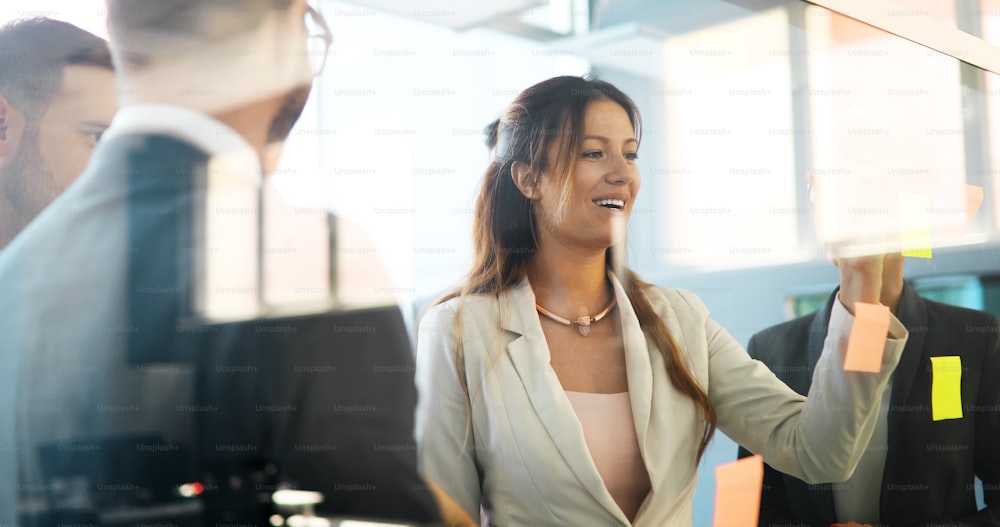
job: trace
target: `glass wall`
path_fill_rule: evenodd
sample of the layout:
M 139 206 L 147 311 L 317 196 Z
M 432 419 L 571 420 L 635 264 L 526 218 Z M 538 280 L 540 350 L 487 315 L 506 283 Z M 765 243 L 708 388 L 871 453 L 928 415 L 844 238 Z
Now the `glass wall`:
M 554 75 L 594 72 L 626 89 L 643 110 L 646 126 L 640 162 L 645 188 L 633 214 L 629 242 L 631 263 L 648 281 L 695 290 L 712 309 L 714 317 L 740 340 L 785 318 L 786 298 L 796 297 L 794 315 L 806 312 L 825 299 L 836 280 L 817 239 L 808 178 L 849 183 L 841 215 L 826 217 L 826 224 L 851 227 L 833 237 L 875 231 L 898 235 L 902 216 L 912 216 L 935 237 L 934 259 L 907 264 L 912 275 L 976 274 L 1000 268 L 995 248 L 1000 228 L 997 140 L 1000 129 L 1000 77 L 961 61 L 971 55 L 961 44 L 925 47 L 909 33 L 906 38 L 806 2 L 764 2 L 766 7 L 748 9 L 745 2 L 710 1 L 665 9 L 659 0 L 610 3 L 579 31 L 570 2 L 547 2 L 515 19 L 556 21 L 567 34 L 526 30 L 524 23 L 456 30 L 427 13 L 388 12 L 356 3 L 325 0 L 319 3 L 335 35 L 329 60 L 268 189 L 265 249 L 269 302 L 281 304 L 326 296 L 330 261 L 335 262 L 338 293 L 348 302 L 391 296 L 415 309 L 454 285 L 470 266 L 473 199 L 488 159 L 483 128 L 525 87 Z M 869 0 L 868 4 L 903 29 L 938 24 L 1000 45 L 1000 0 L 966 2 Z M 0 19 L 40 15 L 66 19 L 105 37 L 103 1 L 8 2 L 0 8 Z M 926 296 L 999 312 L 993 282 L 926 282 Z M 703 462 L 695 508 L 695 525 L 710 523 L 714 465 L 734 459 L 736 446 L 720 435 Z M 965 185 L 981 187 L 986 198 L 976 216 Z M 341 219 L 332 226 L 325 219 L 331 210 Z

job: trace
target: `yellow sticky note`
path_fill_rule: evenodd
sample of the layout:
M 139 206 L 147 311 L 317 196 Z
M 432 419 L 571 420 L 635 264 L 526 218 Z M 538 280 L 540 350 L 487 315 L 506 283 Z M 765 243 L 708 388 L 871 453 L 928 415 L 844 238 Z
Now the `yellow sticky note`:
M 932 258 L 930 219 L 928 211 L 930 203 L 929 197 L 920 194 L 900 193 L 899 198 L 902 250 L 904 256 L 923 258 Z
M 761 456 L 755 455 L 717 466 L 715 470 L 716 488 L 713 521 L 713 527 L 756 527 L 758 523 L 764 468 Z
M 855 317 L 848 343 L 844 366 L 845 371 L 856 371 L 878 373 L 881 367 L 890 319 L 890 314 L 888 306 L 857 302 L 854 307 Z
M 919 231 L 903 232 L 902 239 L 904 249 L 901 251 L 903 256 L 922 258 L 928 259 L 932 258 L 932 249 L 930 245 L 931 234 L 929 229 L 924 231 Z
M 960 356 L 941 356 L 939 357 L 931 357 L 932 369 L 932 420 L 937 421 L 951 419 L 961 419 L 963 416 L 961 398 L 961 375 L 962 369 Z

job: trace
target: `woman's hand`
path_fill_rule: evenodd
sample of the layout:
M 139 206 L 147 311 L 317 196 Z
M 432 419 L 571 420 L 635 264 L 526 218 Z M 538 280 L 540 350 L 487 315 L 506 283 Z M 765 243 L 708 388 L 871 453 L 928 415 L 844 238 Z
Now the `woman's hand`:
M 855 312 L 854 306 L 856 302 L 878 304 L 881 298 L 883 282 L 883 270 L 887 255 L 880 254 L 876 255 L 846 258 L 835 258 L 834 262 L 840 271 L 840 284 L 839 299 L 852 316 Z
M 890 254 L 877 254 L 865 256 L 844 256 L 851 251 L 857 251 L 850 241 L 844 240 L 836 243 L 823 243 L 823 248 L 827 257 L 840 271 L 840 290 L 838 296 L 841 302 L 851 315 L 855 314 L 854 303 L 861 302 L 875 304 L 881 303 L 894 308 L 902 287 L 902 256 L 887 245 L 884 249 Z M 827 239 L 823 210 L 830 203 L 842 203 L 850 189 L 845 188 L 836 181 L 823 180 L 815 178 L 810 173 L 809 177 L 810 199 L 815 204 L 814 219 L 818 241 Z M 884 278 L 886 271 L 889 276 Z M 870 251 L 871 247 L 863 249 Z

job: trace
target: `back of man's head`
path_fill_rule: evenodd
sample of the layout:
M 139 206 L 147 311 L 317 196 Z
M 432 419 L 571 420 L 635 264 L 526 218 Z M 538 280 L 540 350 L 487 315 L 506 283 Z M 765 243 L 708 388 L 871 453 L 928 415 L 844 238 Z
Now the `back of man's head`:
M 30 118 L 39 116 L 44 113 L 53 96 L 61 90 L 64 67 L 71 65 L 95 66 L 112 70 L 112 62 L 106 41 L 69 23 L 45 18 L 32 18 L 13 21 L 0 28 L 0 94 L 21 112 Z
M 112 48 L 122 88 L 122 106 L 131 106 L 153 103 L 181 106 L 212 117 L 229 126 L 255 149 L 265 163 L 265 173 L 270 173 L 280 152 L 279 145 L 284 141 L 303 109 L 318 71 L 309 48 L 315 23 L 328 46 L 329 31 L 319 14 L 304 0 L 108 0 L 108 22 Z
M 296 0 L 108 0 L 108 25 L 114 47 L 114 53 L 120 69 L 127 70 L 139 69 L 152 63 L 175 59 L 182 55 L 194 54 L 235 39 L 257 27 L 273 11 L 288 8 Z

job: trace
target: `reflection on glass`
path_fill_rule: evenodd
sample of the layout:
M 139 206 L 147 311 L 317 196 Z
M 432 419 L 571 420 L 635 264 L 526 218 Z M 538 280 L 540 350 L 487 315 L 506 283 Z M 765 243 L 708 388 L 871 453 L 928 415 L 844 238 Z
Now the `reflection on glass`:
M 846 16 L 810 4 L 793 2 L 742 18 L 668 39 L 663 94 L 667 132 L 664 165 L 651 175 L 666 179 L 661 195 L 669 211 L 660 220 L 657 246 L 665 248 L 658 258 L 664 264 L 702 270 L 752 267 L 824 258 L 813 232 L 824 242 L 848 242 L 857 253 L 979 243 L 984 234 L 970 235 L 966 184 L 981 185 L 981 178 L 969 174 L 970 168 L 983 165 L 968 144 L 987 139 L 976 124 L 975 107 L 964 94 L 978 86 L 967 78 L 972 67 L 954 58 Z M 917 25 L 931 22 L 952 27 L 966 22 L 956 14 L 953 2 L 920 1 L 901 4 L 882 2 L 886 14 Z M 804 195 L 809 173 L 824 193 L 823 206 L 812 207 Z
M 956 5 L 956 0 L 882 0 L 885 5 L 886 15 L 917 22 L 929 21 L 934 23 L 946 25 L 950 27 L 957 27 L 956 9 L 964 6 Z
M 824 187 L 837 189 L 819 212 L 820 236 L 828 241 L 857 240 L 883 240 L 890 249 L 904 239 L 909 231 L 930 230 L 936 235 L 964 224 L 965 149 L 959 61 L 842 15 L 812 5 L 806 9 L 805 22 L 809 53 L 809 68 L 812 174 Z
M 666 80 L 662 94 L 666 101 L 667 136 L 665 145 L 658 146 L 655 134 L 644 139 L 644 149 L 665 148 L 666 164 L 645 177 L 666 178 L 662 199 L 669 214 L 659 226 L 659 247 L 669 248 L 660 256 L 671 265 L 691 266 L 703 269 L 758 266 L 787 260 L 796 249 L 796 193 L 793 174 L 793 136 L 801 131 L 794 128 L 792 114 L 788 16 L 781 8 L 667 40 Z
M 985 126 L 989 139 L 997 137 L 1000 132 L 1000 75 L 992 72 L 985 72 L 983 88 L 986 120 Z M 982 38 L 993 43 L 1000 43 L 1000 0 L 981 0 L 981 24 Z M 993 209 L 997 210 L 1000 205 L 1000 161 L 997 157 L 996 149 L 989 146 L 996 141 L 985 141 L 987 146 L 986 157 L 982 178 L 988 180 L 993 195 L 986 197 L 993 202 Z M 994 228 L 1000 229 L 1000 215 L 994 214 L 993 223 Z

